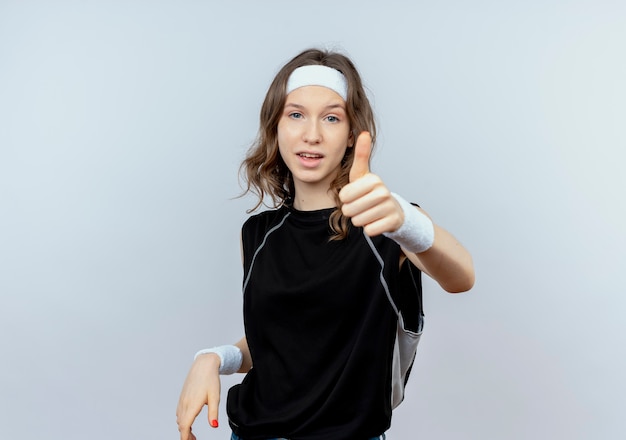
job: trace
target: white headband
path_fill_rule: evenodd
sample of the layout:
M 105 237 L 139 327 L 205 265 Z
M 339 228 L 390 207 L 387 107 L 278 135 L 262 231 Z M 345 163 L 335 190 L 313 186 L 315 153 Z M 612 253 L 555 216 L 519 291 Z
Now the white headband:
M 322 86 L 332 90 L 342 97 L 344 101 L 347 101 L 347 81 L 344 75 L 336 69 L 321 65 L 307 65 L 295 69 L 291 74 L 288 80 L 286 92 L 288 94 L 295 89 L 306 86 Z

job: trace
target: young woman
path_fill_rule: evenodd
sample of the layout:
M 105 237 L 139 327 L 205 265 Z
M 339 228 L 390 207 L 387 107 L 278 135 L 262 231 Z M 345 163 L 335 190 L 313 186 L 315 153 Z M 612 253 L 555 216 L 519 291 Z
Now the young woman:
M 267 196 L 273 200 L 274 208 L 250 217 L 242 227 L 244 316 L 245 337 L 235 344 L 199 351 L 183 386 L 177 410 L 177 419 L 181 440 L 195 439 L 190 427 L 204 405 L 208 405 L 209 425 L 217 427 L 221 374 L 247 373 L 242 383 L 228 390 L 227 409 L 233 439 L 262 440 L 279 438 L 317 440 L 362 440 L 383 437 L 390 425 L 392 409 L 402 400 L 404 384 L 411 367 L 422 324 L 420 272 L 425 272 L 449 292 L 469 291 L 475 279 L 470 253 L 449 233 L 432 222 L 426 212 L 389 190 L 381 179 L 369 171 L 369 160 L 376 133 L 373 114 L 358 73 L 352 62 L 342 54 L 312 49 L 297 55 L 279 71 L 268 91 L 261 110 L 259 137 L 241 166 L 249 191 L 258 195 L 256 210 Z

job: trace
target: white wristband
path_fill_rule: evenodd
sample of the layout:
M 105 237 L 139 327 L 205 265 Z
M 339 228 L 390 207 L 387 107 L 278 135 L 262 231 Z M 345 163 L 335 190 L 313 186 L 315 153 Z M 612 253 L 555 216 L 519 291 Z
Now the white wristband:
M 218 355 L 220 359 L 219 373 L 222 375 L 229 375 L 237 372 L 241 368 L 243 357 L 240 349 L 233 345 L 226 345 L 200 350 L 194 355 L 194 361 L 198 356 L 209 353 L 214 353 Z
M 398 202 L 402 208 L 404 213 L 404 222 L 396 231 L 383 233 L 387 237 L 392 239 L 398 243 L 401 247 L 411 252 L 417 253 L 424 252 L 432 246 L 434 241 L 434 227 L 432 221 L 424 214 L 397 194 L 391 193 Z

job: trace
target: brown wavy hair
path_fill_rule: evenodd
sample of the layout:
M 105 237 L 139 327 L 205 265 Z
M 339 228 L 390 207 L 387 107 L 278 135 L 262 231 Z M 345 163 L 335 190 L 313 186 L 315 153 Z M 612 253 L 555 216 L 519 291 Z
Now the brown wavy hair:
M 355 141 L 361 131 L 367 131 L 371 134 L 373 147 L 376 137 L 376 129 L 374 115 L 359 74 L 352 61 L 345 55 L 331 51 L 316 49 L 309 49 L 300 53 L 283 66 L 277 74 L 270 86 L 263 102 L 260 114 L 260 126 L 257 138 L 250 148 L 240 167 L 240 175 L 245 182 L 243 195 L 251 192 L 257 196 L 257 204 L 247 212 L 256 211 L 264 202 L 266 195 L 273 201 L 271 207 L 276 208 L 289 203 L 294 197 L 295 189 L 291 174 L 280 155 L 278 145 L 277 127 L 283 111 L 286 99 L 286 89 L 288 78 L 296 68 L 308 65 L 322 65 L 336 69 L 344 75 L 347 81 L 347 93 L 346 110 L 352 136 Z M 354 157 L 354 148 L 347 148 L 339 173 L 331 183 L 331 188 L 337 207 L 330 217 L 329 224 L 334 234 L 330 239 L 343 239 L 348 235 L 349 221 L 341 212 L 341 203 L 338 196 L 340 189 L 349 182 L 349 173 Z

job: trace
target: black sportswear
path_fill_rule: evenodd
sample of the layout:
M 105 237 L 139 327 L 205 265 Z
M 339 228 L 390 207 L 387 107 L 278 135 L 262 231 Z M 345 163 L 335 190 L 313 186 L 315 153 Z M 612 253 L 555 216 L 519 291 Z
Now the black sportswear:
M 398 309 L 409 307 L 419 311 L 421 288 L 418 271 L 414 266 L 400 271 L 400 246 L 384 236 L 367 237 L 361 228 L 350 227 L 347 239 L 331 241 L 328 219 L 333 210 L 300 211 L 285 206 L 249 217 L 242 227 L 242 236 L 244 263 L 244 319 L 245 331 L 254 366 L 242 382 L 229 390 L 227 404 L 230 425 L 236 434 L 247 440 L 283 437 L 295 440 L 360 440 L 380 435 L 389 428 L 392 410 L 392 387 L 394 379 L 394 346 L 397 340 Z M 420 330 L 421 322 L 412 324 L 416 332 Z

